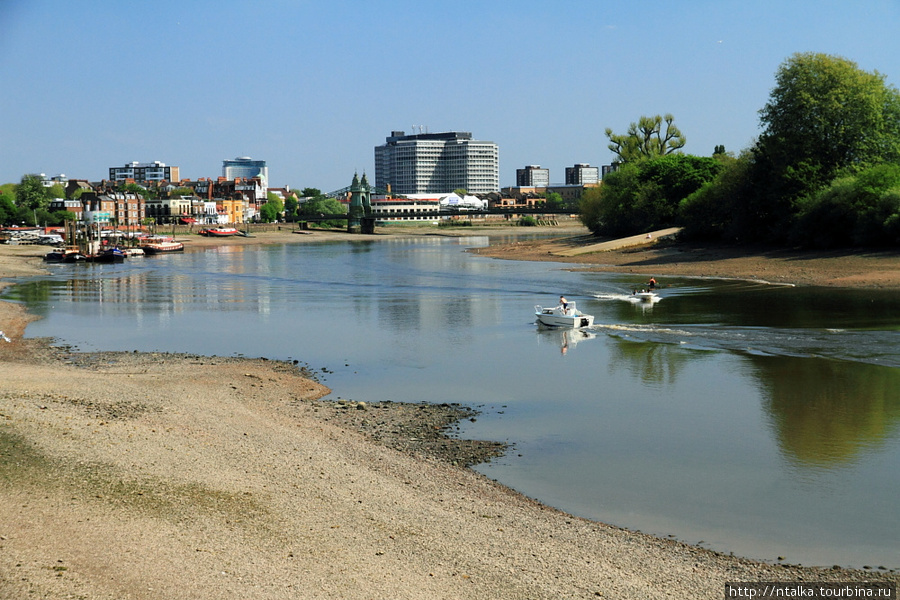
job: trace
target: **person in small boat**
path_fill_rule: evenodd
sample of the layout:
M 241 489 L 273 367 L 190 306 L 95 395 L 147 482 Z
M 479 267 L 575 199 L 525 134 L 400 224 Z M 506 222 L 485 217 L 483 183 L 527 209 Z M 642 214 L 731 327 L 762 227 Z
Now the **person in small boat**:
M 652 289 L 656 287 L 657 285 L 655 278 L 651 277 L 648 283 L 648 286 Z
M 561 295 L 559 301 L 559 303 L 563 310 L 563 314 L 567 314 L 568 312 L 568 303 L 565 297 Z

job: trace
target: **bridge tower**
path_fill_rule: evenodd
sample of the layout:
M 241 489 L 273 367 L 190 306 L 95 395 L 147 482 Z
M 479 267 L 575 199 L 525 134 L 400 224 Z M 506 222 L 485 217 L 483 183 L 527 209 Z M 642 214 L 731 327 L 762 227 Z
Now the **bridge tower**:
M 355 172 L 349 191 L 350 197 L 348 216 L 348 233 L 374 233 L 374 220 L 370 218 L 371 212 L 371 187 L 364 172 L 361 181 Z

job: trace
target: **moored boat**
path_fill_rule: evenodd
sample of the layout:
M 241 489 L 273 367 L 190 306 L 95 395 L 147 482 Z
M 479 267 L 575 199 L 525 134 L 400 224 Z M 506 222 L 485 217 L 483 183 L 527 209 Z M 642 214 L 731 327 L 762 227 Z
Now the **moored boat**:
M 149 238 L 142 243 L 140 247 L 143 251 L 145 255 L 151 255 L 183 251 L 184 247 L 183 243 L 169 239 Z
M 88 262 L 107 263 L 122 263 L 128 255 L 123 250 L 117 247 L 103 249 L 96 254 L 86 256 L 85 260 Z
M 225 237 L 239 235 L 241 232 L 237 229 L 233 227 L 216 227 L 214 228 L 208 228 L 199 230 L 198 233 L 205 236 L 212 237 Z
M 72 263 L 86 260 L 85 259 L 85 255 L 76 249 L 70 248 L 61 248 L 52 251 L 44 256 L 44 261 L 56 263 Z
M 575 302 L 568 302 L 565 308 L 561 305 L 551 308 L 544 308 L 539 305 L 535 305 L 535 315 L 538 322 L 544 325 L 554 327 L 589 327 L 593 325 L 594 317 L 584 313 L 577 309 Z

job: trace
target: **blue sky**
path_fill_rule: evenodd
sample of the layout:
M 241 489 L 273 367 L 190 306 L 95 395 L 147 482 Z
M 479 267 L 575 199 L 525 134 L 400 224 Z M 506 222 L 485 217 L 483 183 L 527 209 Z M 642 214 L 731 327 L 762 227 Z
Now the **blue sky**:
M 532 0 L 380 1 L 159 0 L 151 2 L 43 0 L 0 0 L 0 183 L 17 182 L 26 172 L 98 180 L 108 176 L 108 167 L 158 160 L 181 168 L 182 178 L 219 177 L 223 160 L 245 155 L 268 161 L 271 186 L 314 187 L 329 191 L 348 186 L 355 171 L 374 177 L 374 150 L 392 130 L 465 131 L 500 145 L 500 186 L 515 184 L 515 169 L 534 163 L 550 169 L 552 182 L 562 182 L 565 167 L 584 162 L 597 166 L 611 162 L 605 127 L 621 133 L 642 115 L 671 113 L 687 139 L 686 153 L 709 156 L 717 143 L 734 152 L 749 147 L 759 132 L 758 112 L 768 98 L 777 68 L 794 53 L 811 51 L 843 56 L 868 71 L 880 71 L 891 85 L 900 87 L 900 0 L 664 1 L 660 0 L 539 2 Z

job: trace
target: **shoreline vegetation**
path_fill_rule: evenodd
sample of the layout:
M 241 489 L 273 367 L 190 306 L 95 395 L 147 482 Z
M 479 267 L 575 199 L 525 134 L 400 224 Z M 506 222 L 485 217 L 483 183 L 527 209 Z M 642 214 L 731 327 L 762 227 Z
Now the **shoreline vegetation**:
M 113 599 L 426 598 L 719 598 L 726 582 L 751 581 L 899 582 L 898 565 L 858 565 L 867 568 L 803 567 L 774 556 L 765 562 L 736 557 L 702 547 L 574 517 L 527 498 L 465 467 L 503 453 L 503 443 L 454 439 L 451 428 L 462 418 L 475 418 L 478 406 L 393 403 L 387 397 L 371 403 L 321 401 L 330 391 L 316 380 L 314 367 L 258 358 L 229 358 L 166 353 L 77 352 L 44 339 L 22 338 L 30 316 L 16 303 L 0 302 L 0 327 L 12 341 L 0 347 L 0 597 Z M 494 245 L 474 252 L 497 258 L 575 263 L 586 268 L 648 275 L 727 276 L 803 285 L 900 288 L 900 260 L 897 253 L 811 253 L 691 246 L 663 241 L 611 251 L 560 255 L 596 242 L 582 227 L 536 229 L 549 237 Z M 347 233 L 318 231 L 300 234 L 286 230 L 254 233 L 254 237 L 217 239 L 188 236 L 186 249 L 223 244 L 300 243 L 349 238 Z M 0 278 L 40 275 L 44 246 L 0 246 Z M 402 235 L 505 235 L 510 228 L 381 228 L 374 238 Z

